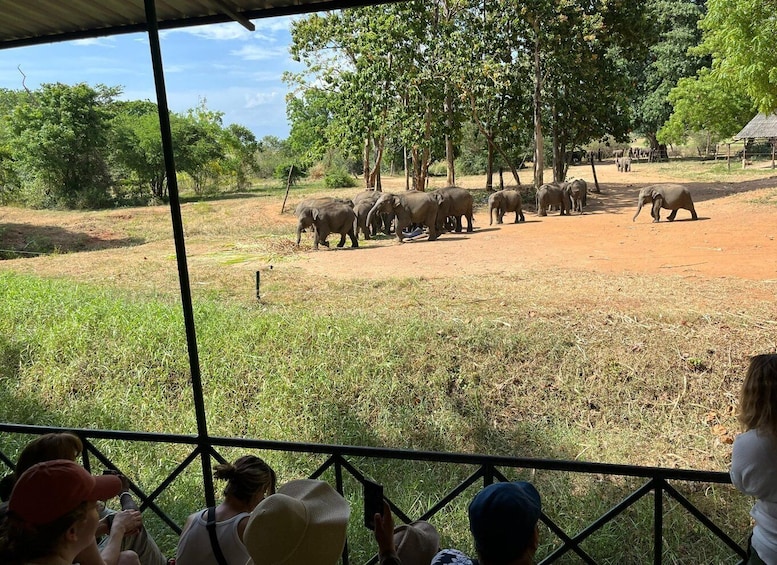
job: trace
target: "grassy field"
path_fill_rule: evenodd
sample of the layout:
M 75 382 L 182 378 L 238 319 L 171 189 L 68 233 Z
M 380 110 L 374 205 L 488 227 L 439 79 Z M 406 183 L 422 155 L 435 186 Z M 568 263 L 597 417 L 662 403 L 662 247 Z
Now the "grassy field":
M 530 271 L 519 277 L 456 275 L 446 278 L 312 279 L 289 267 L 264 277 L 261 302 L 252 295 L 250 270 L 240 266 L 260 256 L 264 264 L 292 266 L 306 255 L 291 244 L 292 216 L 245 218 L 235 206 L 249 199 L 279 207 L 284 195 L 280 187 L 258 187 L 249 194 L 190 201 L 186 205 L 187 246 L 198 251 L 190 263 L 209 429 L 213 435 L 634 464 L 725 471 L 728 465 L 738 391 L 748 356 L 775 348 L 775 300 L 768 282 L 735 279 L 671 280 L 678 299 L 657 302 L 650 298 L 667 286 L 666 275 L 568 272 L 563 267 Z M 167 211 L 161 207 L 93 212 L 29 212 L 26 226 L 45 225 L 52 231 L 36 245 L 49 256 L 0 262 L 0 404 L 5 422 L 179 433 L 195 432 L 188 362 Z M 525 471 L 520 476 L 538 483 L 548 515 L 573 533 L 613 505 L 639 483 L 615 478 Z M 401 506 L 416 516 L 471 470 L 428 464 L 371 465 L 366 468 Z M 649 562 L 652 506 L 649 499 L 585 544 L 604 564 Z M 667 563 L 732 563 L 737 561 L 671 505 L 666 520 Z M 747 537 L 749 501 L 728 487 L 690 486 L 688 495 L 738 541 Z M 125 468 L 136 471 L 135 481 L 150 488 L 184 456 L 184 450 L 106 443 L 103 447 Z M 178 521 L 203 504 L 194 466 L 159 501 Z M 439 518 L 444 544 L 469 549 L 463 497 Z M 306 476 L 319 460 L 291 454 L 266 453 L 282 481 Z M 660 173 L 701 183 L 725 175 L 721 164 L 678 167 Z M 373 546 L 357 523 L 350 530 L 356 563 L 367 559 Z M 166 552 L 173 552 L 176 541 L 153 519 L 148 520 Z M 11 455 L 27 438 L 2 437 L 0 449 Z M 540 554 L 548 553 L 556 543 L 546 529 Z M 322 192 L 312 185 L 294 190 L 296 196 Z M 82 237 L 78 254 L 71 252 L 74 233 Z M 768 173 L 731 171 L 732 178 Z M 775 206 L 770 196 L 760 205 Z

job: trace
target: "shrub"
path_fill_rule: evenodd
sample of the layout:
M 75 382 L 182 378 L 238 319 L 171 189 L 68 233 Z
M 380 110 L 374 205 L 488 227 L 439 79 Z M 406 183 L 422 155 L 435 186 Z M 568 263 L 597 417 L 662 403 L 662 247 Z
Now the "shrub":
M 324 181 L 325 188 L 348 188 L 358 186 L 353 176 L 343 169 L 332 169 L 325 174 Z

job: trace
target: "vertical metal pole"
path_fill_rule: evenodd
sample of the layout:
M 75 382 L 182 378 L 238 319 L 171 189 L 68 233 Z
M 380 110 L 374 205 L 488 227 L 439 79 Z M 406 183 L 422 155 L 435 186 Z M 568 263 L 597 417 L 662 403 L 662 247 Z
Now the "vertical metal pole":
M 342 463 L 342 459 L 340 455 L 337 455 L 335 459 L 335 466 L 334 464 L 336 489 L 340 494 L 344 496 L 343 474 Z M 342 565 L 349 565 L 349 550 L 347 537 L 345 542 L 341 558 Z
M 663 521 L 663 479 L 655 479 L 654 497 L 654 565 L 661 565 L 662 561 Z
M 215 505 L 214 489 L 210 457 L 210 449 L 200 370 L 188 268 L 186 259 L 185 242 L 174 158 L 170 123 L 159 38 L 159 33 L 154 0 L 144 0 L 157 100 L 161 134 L 168 188 L 182 303 L 192 383 L 192 391 L 196 415 L 198 442 L 202 465 L 203 483 L 207 506 Z

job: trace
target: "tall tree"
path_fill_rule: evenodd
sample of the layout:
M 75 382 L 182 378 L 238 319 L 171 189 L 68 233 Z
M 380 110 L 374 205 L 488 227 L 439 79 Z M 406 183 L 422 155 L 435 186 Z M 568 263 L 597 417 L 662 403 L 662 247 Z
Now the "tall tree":
M 713 69 L 729 84 L 734 81 L 745 91 L 761 112 L 768 113 L 777 111 L 777 50 L 773 41 L 777 33 L 777 19 L 775 15 L 777 8 L 777 0 L 739 0 L 735 2 L 724 2 L 720 0 L 708 0 L 706 15 L 699 25 L 704 33 L 704 41 L 701 51 L 710 54 L 714 62 Z
M 671 115 L 672 107 L 668 97 L 670 92 L 678 83 L 680 79 L 694 76 L 697 70 L 709 63 L 709 59 L 692 50 L 701 43 L 701 32 L 698 25 L 705 12 L 706 0 L 647 0 L 645 19 L 648 31 L 641 46 L 637 46 L 638 55 L 632 66 L 633 79 L 637 87 L 634 108 L 634 129 L 644 135 L 649 141 L 652 149 L 658 149 L 657 132 Z

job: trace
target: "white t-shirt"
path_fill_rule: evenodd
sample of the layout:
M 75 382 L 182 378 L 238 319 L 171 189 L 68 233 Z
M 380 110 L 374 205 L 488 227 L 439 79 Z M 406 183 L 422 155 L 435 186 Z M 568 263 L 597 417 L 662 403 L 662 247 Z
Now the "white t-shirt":
M 187 531 L 183 533 L 179 541 L 176 559 L 177 565 L 212 565 L 216 563 L 207 527 L 207 508 L 196 515 Z M 247 513 L 241 513 L 229 519 L 216 522 L 216 533 L 219 545 L 226 560 L 229 565 L 243 565 L 251 558 L 238 534 L 237 527 L 242 519 L 251 515 Z
M 777 439 L 766 433 L 760 433 L 756 430 L 750 430 L 737 436 L 733 446 L 730 476 L 735 487 L 742 492 L 755 497 L 756 501 L 750 513 L 755 522 L 751 544 L 759 556 L 767 565 L 777 565 Z

